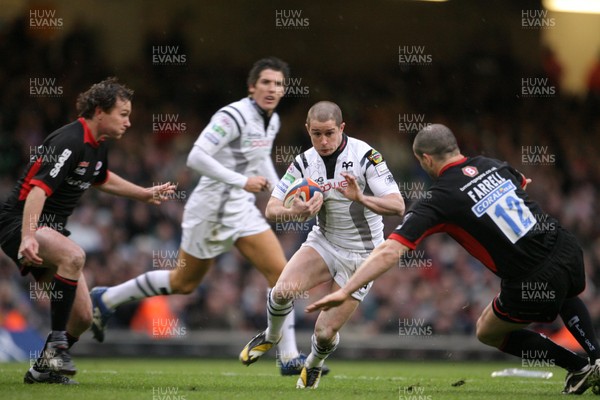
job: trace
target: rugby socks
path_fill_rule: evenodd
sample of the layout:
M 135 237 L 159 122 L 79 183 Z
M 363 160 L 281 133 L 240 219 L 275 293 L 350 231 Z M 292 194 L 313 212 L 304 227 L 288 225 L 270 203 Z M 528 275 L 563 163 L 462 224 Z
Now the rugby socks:
M 283 327 L 288 315 L 293 312 L 293 300 L 281 305 L 275 302 L 273 298 L 273 289 L 269 290 L 267 305 L 268 326 L 266 332 L 266 340 L 274 343 L 278 342 L 281 337 Z
M 555 365 L 559 366 L 569 371 L 580 371 L 588 365 L 588 360 L 565 348 L 558 345 L 543 335 L 530 330 L 522 329 L 508 333 L 499 349 L 503 352 L 516 356 L 522 359 L 535 360 L 543 360 Z
M 107 289 L 102 296 L 102 300 L 107 307 L 113 309 L 124 303 L 144 298 L 162 295 L 168 295 L 172 293 L 170 285 L 170 271 L 166 270 L 149 271 L 121 284 Z
M 55 274 L 49 290 L 51 313 L 51 327 L 52 331 L 65 331 L 75 297 L 77 286 L 77 280 L 73 280 L 65 278 L 57 274 Z
M 322 367 L 326 358 L 337 349 L 340 339 L 339 331 L 329 345 L 323 346 L 319 346 L 316 340 L 316 336 L 313 334 L 311 338 L 311 352 L 307 358 L 304 366 L 308 369 L 316 367 Z
M 569 331 L 589 356 L 591 365 L 600 357 L 600 346 L 596 337 L 589 312 L 582 300 L 578 296 L 565 300 L 561 309 L 560 315 L 565 325 Z
M 282 334 L 281 339 L 278 344 L 278 357 L 281 361 L 286 362 L 295 358 L 299 356 L 299 352 L 297 347 L 295 335 L 295 314 L 293 306 L 290 313 L 285 317 L 281 333 Z

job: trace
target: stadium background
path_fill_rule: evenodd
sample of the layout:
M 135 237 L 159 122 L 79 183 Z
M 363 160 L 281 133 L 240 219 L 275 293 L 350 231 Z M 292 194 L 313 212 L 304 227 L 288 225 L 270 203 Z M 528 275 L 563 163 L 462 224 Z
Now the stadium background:
M 115 76 L 135 90 L 131 128 L 122 140 L 111 144 L 109 168 L 141 185 L 170 181 L 179 183 L 176 199 L 157 208 L 89 191 L 67 226 L 87 253 L 85 273 L 89 286 L 117 284 L 155 267 L 173 268 L 180 237 L 180 219 L 185 200 L 199 177 L 185 167 L 186 156 L 199 132 L 218 108 L 246 95 L 246 76 L 253 60 L 273 54 L 289 62 L 291 69 L 290 92 L 278 107 L 283 126 L 272 153 L 279 173 L 285 169 L 292 155 L 309 145 L 303 126 L 307 109 L 315 102 L 327 98 L 341 105 L 349 134 L 365 140 L 383 152 L 408 203 L 425 196 L 429 181 L 410 154 L 411 131 L 427 123 L 442 122 L 454 129 L 465 155 L 483 154 L 508 161 L 533 180 L 528 190 L 532 197 L 578 236 L 585 250 L 588 284 L 584 296 L 596 324 L 600 329 L 600 230 L 597 220 L 600 179 L 600 23 L 597 15 L 545 13 L 540 1 L 451 1 L 443 3 L 392 0 L 312 2 L 302 1 L 222 2 L 162 1 L 34 1 L 4 0 L 0 16 L 0 195 L 6 198 L 29 158 L 31 151 L 47 134 L 75 118 L 75 96 L 106 76 Z M 476 317 L 497 291 L 499 280 L 445 236 L 437 235 L 426 240 L 414 258 L 379 280 L 344 331 L 348 335 L 386 344 L 377 355 L 385 357 L 428 340 L 454 338 L 455 343 L 472 343 Z M 144 343 L 155 353 L 175 342 L 183 355 L 189 346 L 214 345 L 233 331 L 246 339 L 265 326 L 265 279 L 234 252 L 223 256 L 193 296 L 174 296 L 141 306 L 137 303 L 122 307 L 111 323 L 107 347 L 134 355 L 131 344 Z M 29 280 L 20 277 L 10 259 L 0 256 L 0 327 L 15 332 L 27 327 L 42 333 L 48 329 L 48 302 L 38 297 Z M 307 226 L 273 226 L 290 256 L 306 234 Z M 297 326 L 300 344 L 306 342 L 315 317 L 301 313 L 305 301 L 298 301 Z M 164 338 L 153 329 L 153 318 L 172 321 L 177 328 Z M 87 333 L 80 348 L 87 354 L 102 354 L 108 348 L 94 345 Z M 418 334 L 402 335 L 401 324 L 421 326 Z M 550 335 L 560 331 L 561 324 L 543 327 Z M 229 345 L 233 354 L 246 342 L 242 339 Z M 400 221 L 386 218 L 387 233 Z M 326 288 L 319 288 L 310 295 L 321 296 Z M 473 350 L 486 350 L 483 345 L 473 344 Z M 262 210 L 268 197 L 258 198 Z M 366 341 L 358 340 L 339 353 Z

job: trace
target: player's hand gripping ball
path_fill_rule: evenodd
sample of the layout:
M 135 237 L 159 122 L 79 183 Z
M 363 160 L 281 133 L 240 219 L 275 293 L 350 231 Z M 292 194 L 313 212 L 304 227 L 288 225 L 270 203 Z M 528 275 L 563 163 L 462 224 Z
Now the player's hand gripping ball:
M 308 201 L 315 196 L 316 193 L 322 193 L 320 186 L 313 180 L 309 178 L 299 178 L 292 183 L 287 190 L 284 198 L 283 203 L 285 208 L 290 208 L 293 202 L 296 192 L 299 191 L 299 198 L 303 201 Z

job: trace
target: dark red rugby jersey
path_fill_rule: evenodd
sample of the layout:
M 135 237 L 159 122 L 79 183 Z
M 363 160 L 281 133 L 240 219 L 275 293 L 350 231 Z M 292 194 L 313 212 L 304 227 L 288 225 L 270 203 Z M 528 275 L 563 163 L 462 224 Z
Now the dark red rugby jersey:
M 44 141 L 42 145 L 31 149 L 30 154 L 30 164 L 4 204 L 2 211 L 6 213 L 20 215 L 22 214 L 25 201 L 33 186 L 37 186 L 43 189 L 48 197 L 45 202 L 42 214 L 53 215 L 65 220 L 72 212 L 84 192 L 93 184 L 102 184 L 108 179 L 107 158 L 107 148 L 105 142 L 96 142 L 83 117 L 78 120 L 64 126 L 50 134 Z
M 533 202 L 522 188 L 525 184 L 525 179 L 522 174 L 504 162 L 480 156 L 471 158 L 464 158 L 446 166 L 430 189 L 429 196 L 415 204 L 406 214 L 402 223 L 388 238 L 399 242 L 414 250 L 422 239 L 435 232 L 446 232 L 488 268 L 501 278 L 514 278 L 521 277 L 541 265 L 548 256 L 556 240 L 558 225 L 556 220 L 543 212 L 537 203 Z

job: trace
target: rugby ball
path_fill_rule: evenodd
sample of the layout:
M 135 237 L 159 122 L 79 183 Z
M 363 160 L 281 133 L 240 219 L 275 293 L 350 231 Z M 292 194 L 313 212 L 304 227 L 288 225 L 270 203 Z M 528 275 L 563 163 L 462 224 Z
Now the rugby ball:
M 294 197 L 297 191 L 299 191 L 299 198 L 303 201 L 307 201 L 311 199 L 317 192 L 322 193 L 320 186 L 313 180 L 309 178 L 299 178 L 292 183 L 288 188 L 285 194 L 283 202 L 285 208 L 290 208 L 293 202 Z

